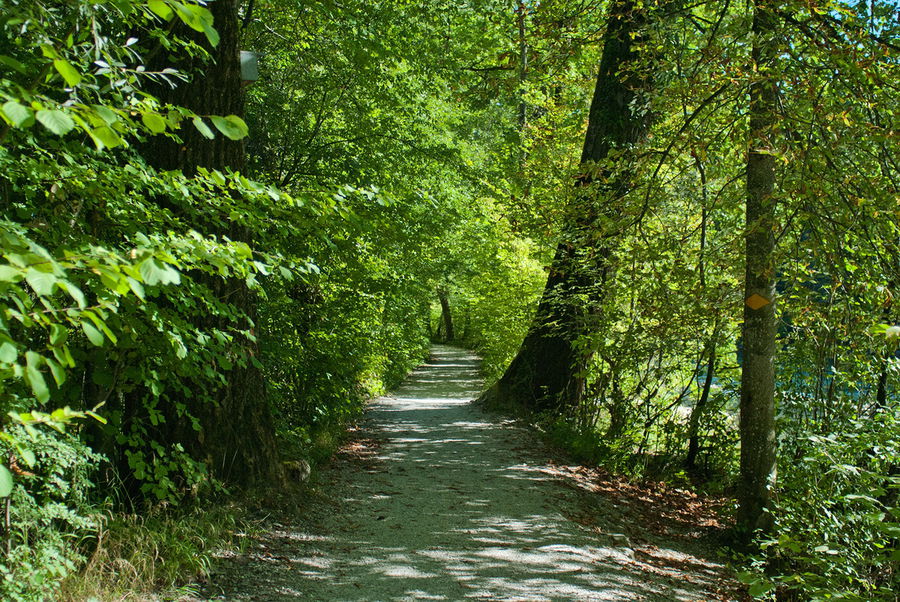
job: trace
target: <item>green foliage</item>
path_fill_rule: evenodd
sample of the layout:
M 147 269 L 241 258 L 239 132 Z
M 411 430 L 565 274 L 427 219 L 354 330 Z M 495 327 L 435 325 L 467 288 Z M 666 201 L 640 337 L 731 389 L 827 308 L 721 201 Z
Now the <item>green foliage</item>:
M 896 519 L 894 431 L 898 416 L 896 338 L 897 247 L 895 135 L 897 92 L 885 79 L 897 75 L 897 29 L 891 3 L 781 4 L 776 14 L 778 43 L 786 50 L 772 76 L 779 82 L 779 111 L 769 150 L 778 160 L 777 209 L 779 346 L 776 363 L 779 415 L 779 475 L 773 507 L 777 532 L 757 541 L 764 548 L 748 581 L 753 595 L 783 599 L 894 599 L 897 580 L 892 531 Z M 591 356 L 584 402 L 549 420 L 550 431 L 581 453 L 625 472 L 678 474 L 684 467 L 694 413 L 699 411 L 699 446 L 692 478 L 713 477 L 726 486 L 736 478 L 739 372 L 745 350 L 739 338 L 744 257 L 743 240 L 744 164 L 747 139 L 747 87 L 755 78 L 744 70 L 751 45 L 749 11 L 726 3 L 690 7 L 651 26 L 643 59 L 659 65 L 647 109 L 657 118 L 647 144 L 615 154 L 596 170 L 609 181 L 626 180 L 625 193 L 592 198 L 595 219 L 589 224 L 568 224 L 578 245 L 579 269 L 592 269 L 602 300 L 578 344 Z M 562 157 L 550 137 L 534 131 L 536 158 Z M 547 113 L 559 125 L 582 109 L 559 102 L 557 96 Z M 598 292 L 590 289 L 557 302 L 579 305 Z M 699 405 L 711 359 L 713 378 L 702 412 Z M 612 250 L 601 262 L 591 255 L 604 245 Z M 583 195 L 570 195 L 573 213 Z
M 257 177 L 292 190 L 320 190 L 323 185 L 338 188 L 326 197 L 332 212 L 303 225 L 290 243 L 293 253 L 314 258 L 322 273 L 302 283 L 286 282 L 268 290 L 268 300 L 262 307 L 262 349 L 270 388 L 284 431 L 298 436 L 312 455 L 318 435 L 356 414 L 363 400 L 396 384 L 425 353 L 430 332 L 428 313 L 438 287 L 449 287 L 453 309 L 459 319 L 461 339 L 482 349 L 495 376 L 517 345 L 542 275 L 532 256 L 541 253 L 535 244 L 513 240 L 500 215 L 496 195 L 503 193 L 510 158 L 508 108 L 486 102 L 470 66 L 490 61 L 506 47 L 490 1 L 469 8 L 445 2 L 413 12 L 400 5 L 377 5 L 355 2 L 287 9 L 276 5 L 256 7 L 246 34 L 246 47 L 266 50 L 261 69 L 266 74 L 249 91 L 250 161 Z M 451 46 L 438 42 L 449 28 L 456 33 Z
M 262 369 L 282 442 L 291 454 L 321 461 L 366 399 L 395 385 L 426 352 L 438 290 L 448 297 L 460 341 L 481 351 L 488 380 L 499 378 L 528 329 L 551 256 L 561 238 L 571 243 L 587 284 L 556 303 L 591 306 L 576 345 L 590 355 L 583 402 L 545 420 L 547 432 L 582 456 L 630 474 L 686 474 L 727 486 L 736 474 L 745 153 L 750 20 L 747 6 L 718 2 L 666 8 L 640 37 L 639 60 L 658 65 L 645 109 L 655 117 L 651 135 L 639 148 L 617 149 L 592 169 L 593 187 L 574 187 L 584 174 L 577 162 L 602 38 L 606 2 L 525 2 L 521 39 L 515 11 L 505 2 L 367 3 L 258 3 L 246 17 L 241 46 L 263 51 L 262 78 L 247 90 L 248 115 L 213 115 L 159 102 L 148 90 L 192 84 L 191 73 L 146 65 L 205 60 L 198 41 L 221 42 L 211 12 L 202 2 L 165 0 L 50 1 L 0 0 L 0 416 L 0 498 L 10 504 L 13 529 L 2 565 L 2 594 L 13 599 L 38 599 L 83 561 L 88 542 L 100 542 L 92 560 L 117 594 L 127 587 L 108 574 L 124 558 L 127 577 L 170 587 L 183 571 L 204 572 L 209 532 L 160 516 L 144 522 L 114 514 L 107 532 L 96 517 L 104 497 L 90 485 L 98 480 L 117 508 L 171 506 L 220 489 L 197 442 L 225 387 L 247 366 Z M 778 19 L 785 55 L 778 65 L 781 112 L 770 150 L 779 160 L 779 381 L 781 465 L 775 534 L 763 538 L 748 581 L 753 595 L 805 599 L 890 599 L 897 568 L 897 295 L 896 24 L 891 2 L 781 5 Z M 216 142 L 247 139 L 251 175 L 199 168 L 194 177 L 151 169 L 141 156 L 155 135 L 178 140 L 194 131 Z M 144 564 L 158 546 L 166 550 L 167 562 Z M 71 595 L 96 595 L 82 582 Z
M 74 436 L 43 428 L 34 428 L 34 422 L 25 417 L 21 425 L 6 428 L 3 434 L 6 442 L 16 442 L 15 448 L 5 450 L 10 454 L 20 453 L 22 466 L 15 462 L 11 464 L 17 474 L 17 484 L 6 501 L 10 516 L 10 529 L 6 537 L 6 550 L 0 566 L 0 591 L 6 600 L 43 600 L 57 590 L 59 580 L 74 572 L 85 559 L 81 543 L 95 535 L 102 521 L 89 497 L 96 465 L 100 458 Z M 44 416 L 40 422 L 61 425 L 65 423 Z M 23 445 L 26 441 L 31 455 L 18 451 Z
M 508 243 L 508 235 L 489 226 L 481 229 L 480 240 L 492 243 L 481 256 L 469 256 L 473 262 L 470 268 L 472 275 L 470 279 L 462 282 L 454 299 L 458 318 L 462 319 L 462 338 L 478 351 L 483 360 L 482 369 L 488 382 L 497 379 L 514 356 L 531 320 L 546 274 L 535 257 L 534 243 L 514 239 Z M 467 231 L 471 232 L 472 226 L 468 225 Z M 460 244 L 467 239 L 461 237 Z
M 764 572 L 765 576 L 748 575 L 758 593 L 779 592 L 784 599 L 827 600 L 892 600 L 900 561 L 897 536 L 900 532 L 900 509 L 898 503 L 900 480 L 896 474 L 898 458 L 896 421 L 884 415 L 873 420 L 850 421 L 844 429 L 820 435 L 810 435 L 795 424 L 784 424 L 781 456 L 792 460 L 782 477 L 783 495 L 779 498 L 777 534 L 760 541 L 761 554 L 753 560 Z
M 0 3 L 0 118 L 0 200 L 0 389 L 3 393 L 2 414 L 9 417 L 0 432 L 6 460 L 0 470 L 0 491 L 10 506 L 12 525 L 3 562 L 3 598 L 41 599 L 84 560 L 84 544 L 98 534 L 97 508 L 108 498 L 128 508 L 156 502 L 171 504 L 214 487 L 204 459 L 188 446 L 200 426 L 196 414 L 211 404 L 232 369 L 256 363 L 254 322 L 221 292 L 226 283 L 238 280 L 261 295 L 263 281 L 302 278 L 313 269 L 309 260 L 277 252 L 294 228 L 287 219 L 269 229 L 270 217 L 291 214 L 306 203 L 238 174 L 200 170 L 196 177 L 150 169 L 136 151 L 149 135 L 178 136 L 182 129 L 208 120 L 222 136 L 238 141 L 249 133 L 245 122 L 238 116 L 199 115 L 179 107 L 164 106 L 142 89 L 150 82 L 179 82 L 187 77 L 170 68 L 152 73 L 142 66 L 143 57 L 161 51 L 198 54 L 199 49 L 163 32 L 171 20 L 180 21 L 216 43 L 210 11 L 194 2 L 35 3 L 11 1 Z M 258 249 L 220 234 L 232 220 L 269 234 Z M 106 487 L 94 492 L 90 481 L 100 479 Z
M 141 134 L 156 134 L 178 130 L 186 119 L 198 120 L 199 116 L 180 107 L 163 107 L 140 89 L 146 81 L 172 81 L 184 77 L 171 68 L 151 73 L 136 62 L 145 50 L 136 38 L 121 39 L 130 27 L 151 27 L 147 32 L 151 37 L 157 24 L 176 18 L 193 29 L 204 32 L 213 44 L 218 40 L 209 10 L 198 4 L 152 0 L 145 2 L 113 2 L 93 4 L 58 5 L 47 10 L 39 3 L 5 0 L 2 7 L 4 38 L 2 64 L 8 69 L 0 97 L 5 98 L 0 113 L 7 125 L 0 132 L 0 141 L 7 136 L 10 128 L 29 129 L 37 122 L 55 136 L 65 136 L 74 131 L 86 134 L 98 150 L 129 145 L 129 138 Z M 248 132 L 240 117 L 233 116 L 213 116 L 217 129 L 230 138 L 241 138 Z M 69 97 L 68 102 L 61 102 L 60 89 Z M 99 35 L 108 29 L 113 35 Z M 40 55 L 35 55 L 31 49 L 40 49 Z M 177 39 L 169 43 L 180 45 Z
M 63 600 L 144 600 L 154 595 L 166 599 L 178 599 L 184 595 L 197 594 L 183 584 L 208 577 L 216 554 L 226 551 L 242 552 L 255 527 L 240 509 L 231 503 L 217 502 L 165 512 L 157 511 L 144 516 L 118 513 L 104 516 L 95 538 L 89 541 L 90 556 L 80 573 L 70 575 L 60 586 L 58 599 Z

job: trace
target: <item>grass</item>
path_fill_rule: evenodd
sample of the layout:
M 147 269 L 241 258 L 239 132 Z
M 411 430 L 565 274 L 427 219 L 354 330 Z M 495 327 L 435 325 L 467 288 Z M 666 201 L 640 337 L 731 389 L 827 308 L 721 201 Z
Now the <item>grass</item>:
M 293 513 L 302 512 L 300 501 L 314 496 L 309 483 L 289 482 L 277 487 L 247 492 L 226 502 L 210 500 L 187 508 L 158 507 L 145 515 L 113 513 L 107 515 L 95 538 L 88 542 L 85 554 L 89 559 L 81 571 L 64 579 L 56 599 L 62 602 L 129 602 L 133 601 L 195 599 L 199 593 L 197 584 L 209 576 L 216 554 L 228 551 L 242 551 L 263 522 L 259 518 L 272 512 Z M 303 443 L 289 434 L 282 438 L 285 459 L 306 459 L 313 467 L 313 483 L 320 467 L 328 461 L 346 437 L 346 424 L 335 424 L 327 428 L 320 428 Z
M 105 520 L 84 568 L 64 581 L 59 592 L 59 601 L 73 601 L 97 600 L 103 602 L 157 599 L 174 600 L 197 592 L 185 584 L 205 578 L 209 574 L 214 552 L 229 549 L 240 549 L 253 525 L 239 505 L 230 503 L 219 505 L 208 505 L 187 510 L 158 510 L 146 516 L 130 514 L 112 514 Z
M 349 419 L 323 425 L 311 432 L 281 432 L 279 438 L 282 459 L 287 462 L 305 460 L 312 466 L 312 477 L 306 482 L 290 479 L 276 487 L 264 487 L 227 500 L 210 500 L 184 508 L 160 506 L 143 515 L 114 512 L 107 514 L 95 537 L 86 543 L 84 554 L 88 559 L 82 569 L 64 580 L 54 599 L 64 602 L 123 602 L 157 600 L 197 599 L 200 593 L 198 584 L 209 576 L 216 555 L 229 551 L 243 551 L 271 513 L 290 516 L 303 513 L 308 503 L 315 503 L 318 469 L 327 463 L 347 437 Z

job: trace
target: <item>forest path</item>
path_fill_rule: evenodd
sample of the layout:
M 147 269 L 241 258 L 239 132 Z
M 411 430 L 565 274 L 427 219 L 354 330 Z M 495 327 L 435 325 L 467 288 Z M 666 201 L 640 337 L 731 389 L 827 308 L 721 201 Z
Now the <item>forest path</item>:
M 549 453 L 528 430 L 508 421 L 500 421 L 471 403 L 481 388 L 477 358 L 468 352 L 447 346 L 434 346 L 429 362 L 417 369 L 396 392 L 372 402 L 358 434 L 321 478 L 331 503 L 316 503 L 304 525 L 276 524 L 253 543 L 248 554 L 227 560 L 206 588 L 210 600 L 465 600 L 727 600 L 732 587 L 697 531 L 679 538 L 640 525 L 641 520 L 661 519 L 652 509 L 641 518 L 618 490 L 601 494 L 592 479 L 577 479 L 579 469 L 548 462 Z

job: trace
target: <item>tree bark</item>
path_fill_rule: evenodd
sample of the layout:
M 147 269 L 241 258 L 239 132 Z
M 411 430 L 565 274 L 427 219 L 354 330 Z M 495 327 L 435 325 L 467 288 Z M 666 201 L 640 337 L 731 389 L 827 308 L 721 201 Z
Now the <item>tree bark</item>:
M 708 359 L 704 384 L 699 398 L 690 415 L 688 429 L 688 451 L 685 462 L 685 467 L 689 470 L 693 470 L 696 466 L 696 460 L 699 453 L 700 443 L 699 431 L 700 421 L 708 404 L 715 371 L 716 359 L 716 330 L 714 327 L 714 333 L 708 344 Z
M 578 184 L 582 191 L 577 195 L 573 208 L 575 215 L 569 227 L 570 233 L 558 244 L 536 315 L 517 354 L 501 379 L 481 396 L 481 401 L 490 405 L 534 411 L 556 411 L 577 405 L 584 394 L 585 371 L 592 354 L 578 347 L 578 339 L 590 329 L 591 317 L 611 277 L 608 243 L 584 242 L 597 239 L 608 240 L 609 236 L 595 237 L 597 217 L 603 213 L 614 214 L 610 200 L 623 193 L 623 182 L 590 186 L 595 179 L 595 164 L 604 160 L 612 148 L 625 149 L 645 139 L 652 119 L 641 101 L 651 84 L 650 66 L 638 60 L 647 15 L 645 6 L 633 0 L 616 1 L 610 7 L 601 60 L 591 107 L 581 160 L 582 172 Z M 578 299 L 587 294 L 587 305 Z
M 888 391 L 889 371 L 891 359 L 895 356 L 895 351 L 883 351 L 880 353 L 881 359 L 881 367 L 877 383 L 876 398 L 873 414 L 888 410 Z M 886 287 L 890 296 L 885 302 L 882 312 L 882 321 L 885 325 L 891 323 L 891 318 L 893 303 L 893 291 L 896 290 L 897 284 L 896 280 L 891 280 Z
M 444 328 L 444 341 L 451 342 L 455 339 L 454 327 L 449 299 L 449 292 L 445 289 L 438 289 L 438 295 L 441 307 L 441 318 Z
M 175 428 L 169 435 L 196 457 L 205 461 L 214 475 L 230 485 L 244 486 L 277 478 L 281 475 L 273 424 L 261 371 L 251 363 L 243 367 L 236 365 L 228 373 L 228 383 L 215 394 L 216 404 L 194 404 L 189 409 L 202 426 L 199 433 L 189 428 Z M 212 48 L 204 36 L 182 27 L 179 35 L 192 40 L 210 51 L 212 62 L 201 65 L 196 61 L 185 61 L 175 66 L 191 74 L 191 80 L 173 88 L 161 85 L 152 91 L 161 102 L 186 107 L 201 115 L 244 115 L 244 102 L 240 78 L 238 0 L 217 0 L 208 4 L 221 40 Z M 243 171 L 246 165 L 243 141 L 232 141 L 219 133 L 210 141 L 188 122 L 179 131 L 180 143 L 161 136 L 151 137 L 143 147 L 142 153 L 149 163 L 161 170 L 180 170 L 186 175 L 194 175 L 201 166 L 209 169 Z M 226 281 L 211 278 L 204 281 L 218 297 L 238 307 L 254 324 L 257 320 L 257 299 L 241 279 Z M 232 221 L 226 229 L 198 223 L 200 230 L 252 244 L 252 234 L 248 228 Z M 257 344 L 247 341 L 241 344 L 252 357 L 258 357 Z
M 179 59 L 174 66 L 165 51 L 156 53 L 148 67 L 155 69 L 173 67 L 189 75 L 190 79 L 173 87 L 163 82 L 147 88 L 161 102 L 189 108 L 200 115 L 244 115 L 244 103 L 241 87 L 239 48 L 239 24 L 237 20 L 238 0 L 217 0 L 207 5 L 214 18 L 214 26 L 220 37 L 219 45 L 212 47 L 205 36 L 179 23 L 174 30 L 180 38 L 190 40 L 208 51 L 212 60 L 206 63 L 198 59 Z M 155 167 L 162 170 L 180 170 L 187 176 L 195 175 L 198 167 L 223 170 L 245 171 L 246 159 L 243 141 L 234 141 L 218 133 L 212 141 L 203 136 L 189 121 L 185 121 L 178 133 L 181 143 L 164 136 L 151 136 L 142 146 L 142 154 Z
M 881 359 L 882 366 L 879 375 L 877 384 L 875 410 L 875 414 L 885 411 L 888 407 L 887 385 L 888 383 L 888 369 L 891 356 L 884 353 Z
M 773 518 L 769 508 L 776 475 L 776 435 L 774 419 L 776 328 L 775 299 L 775 234 L 776 222 L 774 193 L 775 175 L 774 139 L 777 120 L 777 85 L 772 70 L 776 55 L 774 40 L 775 28 L 773 9 L 766 0 L 756 0 L 752 30 L 754 35 L 752 48 L 753 80 L 750 86 L 750 122 L 746 188 L 746 222 L 745 245 L 746 259 L 743 337 L 744 351 L 741 382 L 740 417 L 740 475 L 738 487 L 738 529 L 748 541 L 756 530 L 770 531 L 773 526 Z
M 709 400 L 716 363 L 716 350 L 718 335 L 719 323 L 717 318 L 713 327 L 707 346 L 708 359 L 705 379 L 701 394 L 689 418 L 688 433 L 688 451 L 685 461 L 685 466 L 689 471 L 696 469 L 696 460 L 699 453 L 700 445 L 699 428 L 701 419 Z M 699 277 L 700 291 L 706 291 L 706 244 L 709 214 L 706 170 L 703 163 L 699 158 L 694 158 L 700 179 L 702 203 L 701 216 L 701 226 L 698 265 L 697 269 Z

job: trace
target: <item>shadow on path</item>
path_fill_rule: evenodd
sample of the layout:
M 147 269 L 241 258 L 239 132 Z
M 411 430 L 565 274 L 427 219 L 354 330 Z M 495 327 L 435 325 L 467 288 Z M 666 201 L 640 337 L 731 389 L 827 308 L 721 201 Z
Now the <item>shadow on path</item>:
M 213 600 L 450 600 L 473 599 L 516 600 L 704 600 L 727 599 L 716 593 L 722 567 L 656 540 L 654 547 L 677 560 L 679 571 L 662 569 L 635 556 L 629 542 L 635 527 L 609 499 L 568 486 L 547 467 L 546 455 L 529 432 L 509 422 L 500 422 L 470 403 L 481 389 L 477 358 L 463 350 L 436 345 L 428 362 L 413 373 L 399 390 L 370 404 L 357 452 L 348 454 L 323 476 L 335 505 L 317 512 L 312 522 L 302 527 L 276 527 L 255 544 L 247 556 L 229 559 L 207 589 Z

